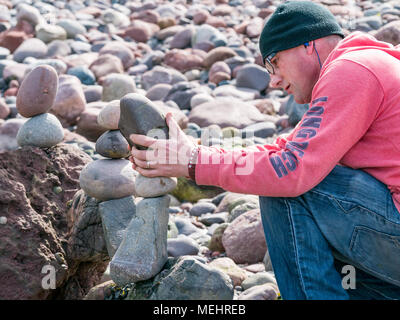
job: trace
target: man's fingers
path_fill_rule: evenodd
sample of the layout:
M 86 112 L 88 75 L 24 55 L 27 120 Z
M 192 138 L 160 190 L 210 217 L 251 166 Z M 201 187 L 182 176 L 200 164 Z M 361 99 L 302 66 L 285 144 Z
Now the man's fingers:
M 130 138 L 135 144 L 140 145 L 145 147 L 149 147 L 158 140 L 155 139 L 144 135 L 135 134 L 131 134 L 133 135 L 130 135 Z
M 141 174 L 142 175 L 148 177 L 156 177 L 160 176 L 159 171 L 155 169 L 145 169 L 138 166 L 135 170 Z
M 139 160 L 137 159 L 145 161 L 148 160 L 147 153 L 149 151 L 145 150 L 139 150 L 133 147 L 131 151 L 131 155 L 135 158 L 134 161 Z
M 154 161 L 142 160 L 135 158 L 134 163 L 135 161 L 136 165 L 142 168 L 147 169 L 153 169 L 156 164 Z
M 166 115 L 166 121 L 169 128 L 169 132 L 170 136 L 175 137 L 179 136 L 181 130 L 179 126 L 173 117 L 171 112 L 168 112 Z

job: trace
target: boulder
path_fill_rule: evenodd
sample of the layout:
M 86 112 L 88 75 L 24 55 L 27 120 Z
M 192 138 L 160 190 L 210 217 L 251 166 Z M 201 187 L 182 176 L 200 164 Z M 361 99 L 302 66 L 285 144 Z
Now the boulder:
M 254 263 L 262 261 L 267 250 L 267 248 L 259 209 L 254 209 L 243 214 L 234 220 L 225 230 L 222 238 L 222 242 L 228 256 L 237 263 Z
M 169 196 L 164 196 L 155 198 L 145 198 L 138 202 L 136 208 L 136 212 L 126 229 L 124 237 L 110 264 L 110 275 L 112 280 L 119 286 L 123 286 L 132 282 L 147 280 L 153 277 L 159 273 L 167 260 L 167 235 Z
M 97 284 L 106 267 L 103 260 L 94 258 L 86 263 L 75 259 L 66 246 L 74 225 L 74 217 L 66 214 L 74 196 L 79 188 L 79 173 L 84 165 L 91 161 L 90 157 L 75 147 L 64 144 L 60 144 L 45 151 L 35 147 L 24 147 L 18 150 L 2 153 L 0 164 L 0 203 L 8 209 L 0 214 L 7 218 L 7 222 L 1 225 L 0 234 L 2 240 L 0 244 L 0 272 L 2 279 L 0 286 L 0 300 L 34 300 L 41 299 L 78 300 L 83 298 L 88 292 L 90 288 Z M 50 279 L 51 271 L 55 276 L 55 290 L 45 289 L 52 284 Z
M 127 298 L 129 300 L 223 300 L 233 300 L 233 285 L 230 278 L 220 270 L 210 267 L 203 263 L 199 262 L 196 258 L 188 256 L 184 256 L 179 258 L 169 258 L 162 271 L 155 277 L 147 281 L 143 281 L 135 283 L 135 290 L 130 292 Z

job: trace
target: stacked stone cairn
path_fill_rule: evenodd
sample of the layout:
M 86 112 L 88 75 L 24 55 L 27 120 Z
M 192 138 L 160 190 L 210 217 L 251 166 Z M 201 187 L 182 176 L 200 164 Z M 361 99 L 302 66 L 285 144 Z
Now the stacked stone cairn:
M 56 71 L 53 67 L 46 65 L 40 65 L 29 72 L 24 79 L 18 91 L 16 102 L 16 107 L 20 115 L 26 118 L 30 118 L 20 128 L 17 135 L 17 142 L 20 147 L 27 146 L 32 146 L 44 148 L 52 147 L 62 141 L 64 137 L 64 130 L 58 118 L 52 114 L 48 113 L 54 103 L 58 88 L 58 76 Z
M 98 115 L 98 123 L 108 129 L 96 142 L 96 151 L 107 159 L 96 160 L 86 166 L 82 171 L 80 177 L 80 183 L 83 190 L 89 195 L 103 201 L 99 205 L 108 252 L 111 260 L 110 265 L 110 277 L 119 286 L 124 286 L 128 284 L 149 279 L 159 273 L 167 261 L 167 236 L 169 215 L 168 211 L 170 199 L 167 195 L 177 186 L 177 178 L 161 177 L 149 178 L 141 175 L 132 168 L 132 164 L 124 158 L 129 156 L 129 147 L 134 145 L 130 138 L 130 134 L 139 134 L 148 135 L 158 138 L 168 138 L 168 128 L 165 121 L 165 117 L 149 99 L 137 93 L 128 93 L 120 100 L 112 100 Z

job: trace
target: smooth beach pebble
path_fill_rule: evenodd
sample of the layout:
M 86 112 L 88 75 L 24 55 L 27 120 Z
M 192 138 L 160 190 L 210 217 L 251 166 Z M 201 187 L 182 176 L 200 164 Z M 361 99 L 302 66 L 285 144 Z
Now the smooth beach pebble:
M 100 112 L 97 119 L 98 124 L 109 130 L 117 130 L 118 128 L 118 124 L 120 117 L 120 101 L 118 100 L 113 100 L 108 103 Z
M 33 117 L 26 121 L 23 125 L 19 130 L 17 136 L 17 141 L 19 146 L 34 146 L 38 147 L 47 148 L 53 146 L 62 141 L 64 137 L 64 133 L 63 128 L 60 122 L 57 117 L 53 115 L 48 113 L 44 113 Z
M 32 70 L 25 78 L 18 91 L 16 106 L 19 113 L 25 117 L 30 117 L 47 112 L 52 106 L 56 97 L 58 86 L 58 76 L 56 71 L 53 67 L 46 65 L 40 65 Z
M 119 130 L 111 130 L 104 133 L 97 139 L 96 144 L 96 152 L 105 157 L 110 158 L 125 158 L 129 156 L 130 152 L 128 143 Z
M 134 183 L 137 172 L 132 169 L 132 165 L 130 161 L 123 159 L 102 159 L 91 162 L 82 169 L 79 180 L 81 188 L 90 196 L 102 201 L 121 198 L 133 195 L 135 194 L 135 187 Z

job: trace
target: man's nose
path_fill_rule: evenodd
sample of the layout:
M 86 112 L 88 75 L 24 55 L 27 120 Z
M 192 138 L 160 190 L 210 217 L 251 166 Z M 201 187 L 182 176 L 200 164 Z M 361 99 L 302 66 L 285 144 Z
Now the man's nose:
M 275 74 L 271 74 L 270 77 L 270 81 L 269 86 L 273 88 L 281 88 L 282 80 L 282 79 L 279 75 Z

